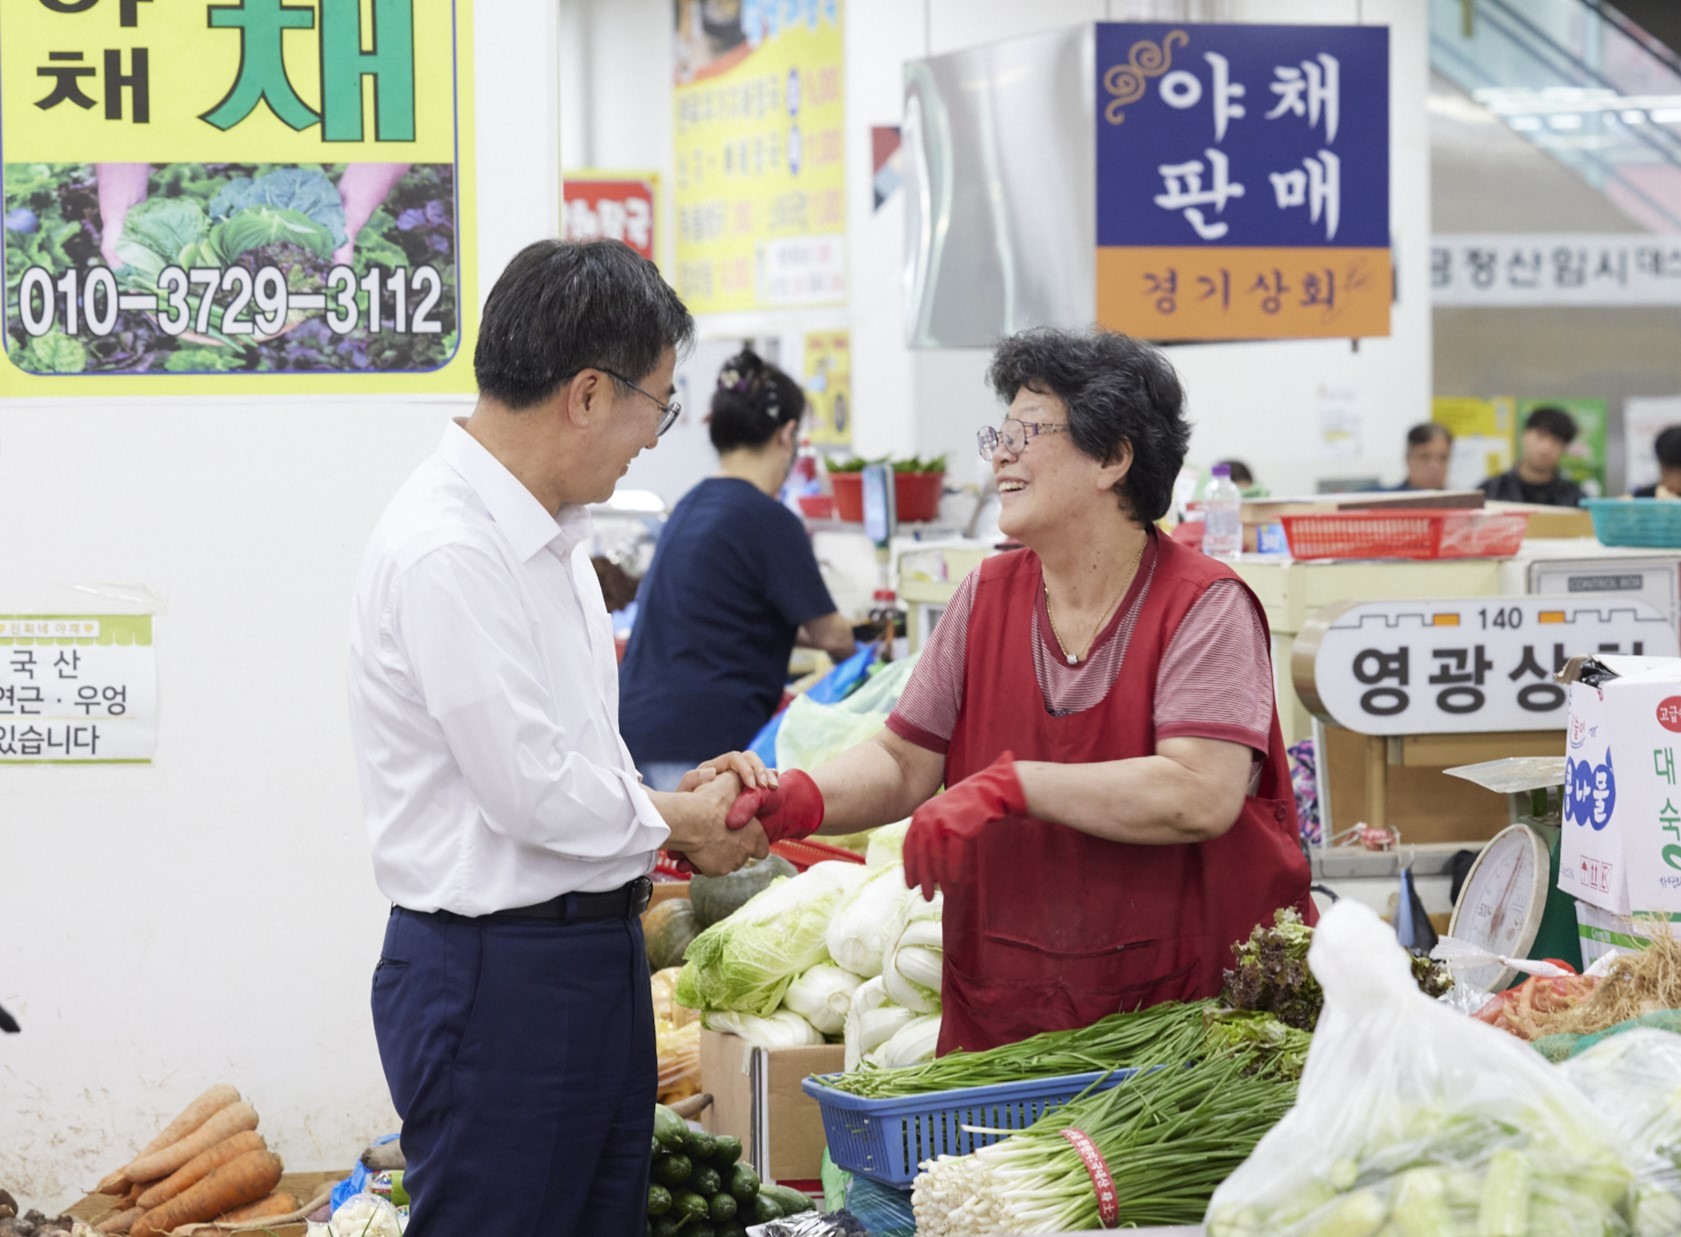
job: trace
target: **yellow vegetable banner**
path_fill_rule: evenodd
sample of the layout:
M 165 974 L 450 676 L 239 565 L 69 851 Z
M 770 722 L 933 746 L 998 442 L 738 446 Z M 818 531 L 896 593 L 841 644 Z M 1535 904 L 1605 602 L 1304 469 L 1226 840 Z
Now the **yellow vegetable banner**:
M 675 0 L 676 26 L 674 149 L 677 287 L 691 310 L 698 314 L 843 303 L 846 296 L 843 6 L 840 0 L 742 0 L 738 5 Z
M 471 391 L 471 311 L 475 313 L 470 0 L 7 0 L 0 8 L 0 158 L 4 162 L 6 363 L 0 366 L 0 395 Z

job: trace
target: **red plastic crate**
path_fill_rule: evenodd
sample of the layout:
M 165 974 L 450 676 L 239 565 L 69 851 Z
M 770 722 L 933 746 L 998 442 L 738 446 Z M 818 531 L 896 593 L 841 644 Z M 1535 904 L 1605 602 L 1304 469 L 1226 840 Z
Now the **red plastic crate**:
M 1370 511 L 1286 515 L 1281 517 L 1292 556 L 1302 560 L 1336 558 L 1399 558 L 1420 560 L 1509 556 L 1519 552 L 1527 527 L 1528 514 L 1519 512 L 1490 512 L 1473 509 L 1410 509 L 1387 512 Z

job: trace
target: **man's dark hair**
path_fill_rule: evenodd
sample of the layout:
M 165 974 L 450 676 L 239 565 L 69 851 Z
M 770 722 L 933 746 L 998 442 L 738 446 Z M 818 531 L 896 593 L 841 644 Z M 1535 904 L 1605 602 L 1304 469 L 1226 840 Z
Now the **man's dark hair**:
M 1681 468 L 1681 424 L 1666 428 L 1657 435 L 1654 444 L 1654 451 L 1660 467 L 1671 468 Z
M 1556 407 L 1545 406 L 1534 409 L 1525 421 L 1525 430 L 1535 430 L 1546 434 L 1568 446 L 1576 437 L 1578 432 L 1576 422 L 1565 410 Z
M 1438 439 L 1444 440 L 1451 446 L 1453 439 L 1451 432 L 1443 425 L 1431 421 L 1412 426 L 1405 437 L 1408 449 L 1425 446 Z
M 711 442 L 720 453 L 744 447 L 751 448 L 767 443 L 782 426 L 800 420 L 807 400 L 800 386 L 781 369 L 762 360 L 750 347 L 724 363 L 712 395 L 708 423 Z
M 1214 468 L 1223 465 L 1229 470 L 1229 477 L 1235 483 L 1241 486 L 1247 486 L 1255 484 L 1252 471 L 1246 463 L 1240 460 L 1230 459 L 1215 462 Z
M 1123 334 L 1096 329 L 1080 332 L 1038 327 L 1006 338 L 998 345 L 989 372 L 989 382 L 999 397 L 1009 404 L 1023 388 L 1060 398 L 1068 409 L 1070 436 L 1078 449 L 1105 464 L 1115 461 L 1125 443 L 1131 446 L 1133 458 L 1127 477 L 1115 487 L 1125 510 L 1139 522 L 1154 522 L 1167 512 L 1190 440 L 1190 426 L 1183 414 L 1183 390 L 1173 366 L 1157 348 Z
M 521 249 L 498 278 L 485 303 L 473 362 L 479 391 L 516 411 L 542 403 L 586 367 L 612 371 L 638 383 L 655 369 L 665 348 L 685 349 L 694 337 L 693 318 L 652 263 L 618 240 L 571 242 L 545 239 Z M 614 379 L 621 396 L 630 394 L 621 380 Z

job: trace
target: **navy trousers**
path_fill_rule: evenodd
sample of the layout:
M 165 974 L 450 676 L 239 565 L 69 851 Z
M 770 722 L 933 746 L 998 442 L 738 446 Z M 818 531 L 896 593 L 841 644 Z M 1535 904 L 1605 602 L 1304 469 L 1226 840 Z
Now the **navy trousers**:
M 504 1237 L 639 1237 L 644 1231 L 657 1070 L 649 974 L 639 919 L 614 918 L 562 924 L 530 921 L 487 923 L 425 915 L 393 909 L 373 983 L 372 1008 L 380 1056 L 402 1129 L 411 1218 L 407 1237 L 455 1237 L 482 1232 Z

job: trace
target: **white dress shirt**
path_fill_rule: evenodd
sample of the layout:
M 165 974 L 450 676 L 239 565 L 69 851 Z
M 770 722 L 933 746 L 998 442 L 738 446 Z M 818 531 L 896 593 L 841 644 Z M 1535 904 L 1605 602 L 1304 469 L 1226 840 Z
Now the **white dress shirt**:
M 647 873 L 669 832 L 644 790 L 618 730 L 618 678 L 613 633 L 586 546 L 592 524 L 582 508 L 564 508 L 554 516 L 458 422 L 452 422 L 438 451 L 406 481 L 377 524 L 362 565 L 356 591 L 349 674 L 351 727 L 377 885 L 403 908 L 471 915 L 539 903 L 566 892 L 610 890 Z

